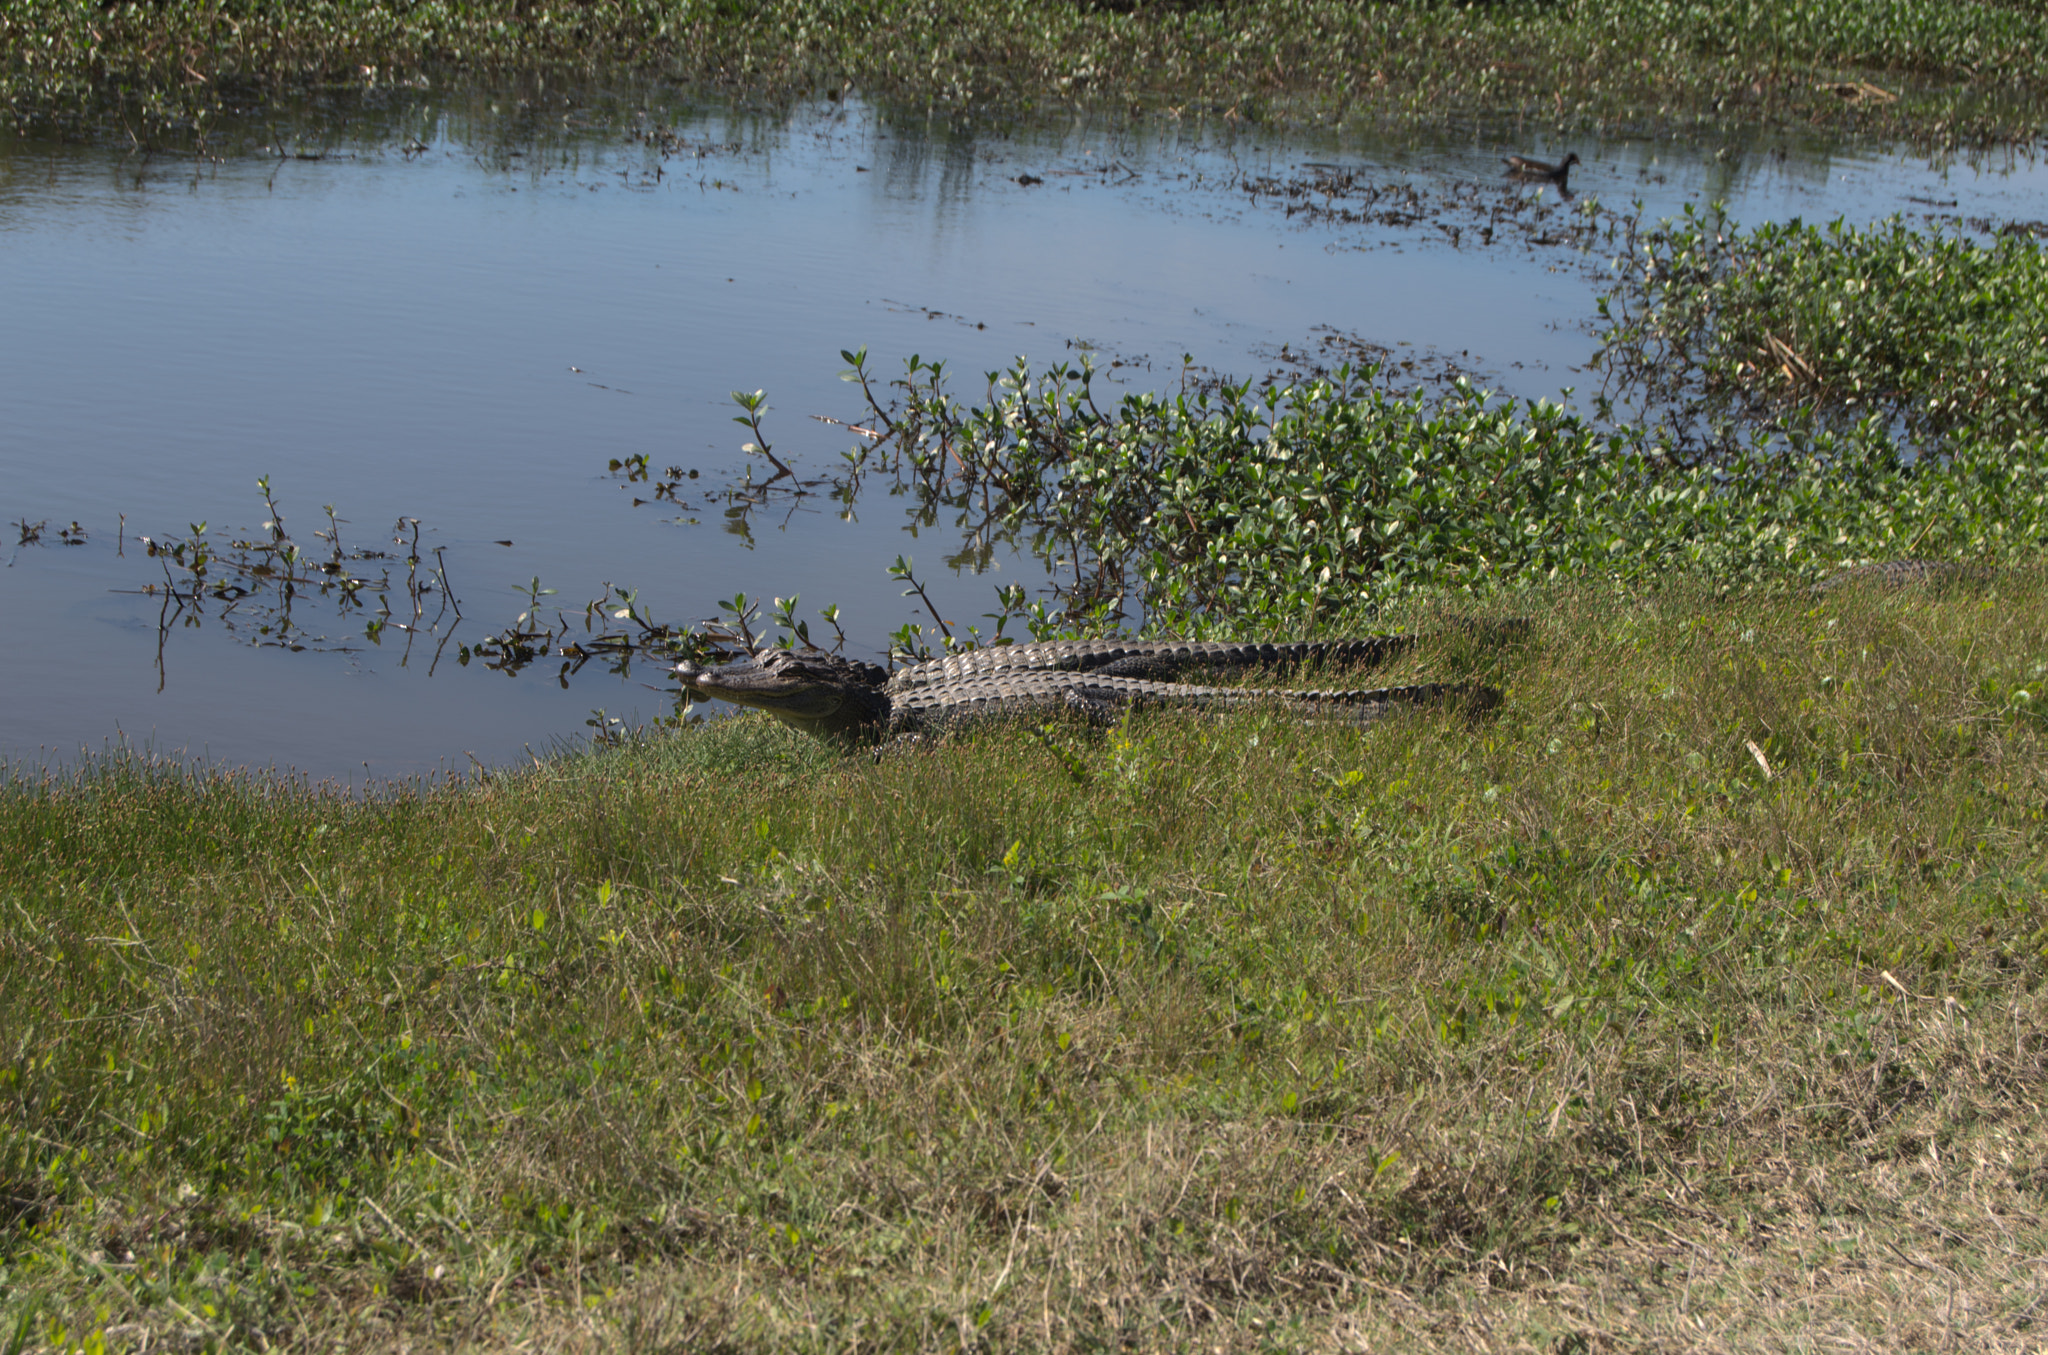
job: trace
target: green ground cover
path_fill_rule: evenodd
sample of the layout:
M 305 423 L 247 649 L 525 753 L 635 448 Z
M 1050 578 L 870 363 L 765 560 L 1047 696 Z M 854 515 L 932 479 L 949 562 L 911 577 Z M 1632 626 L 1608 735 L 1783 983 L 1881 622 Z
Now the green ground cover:
M 203 135 L 224 114 L 295 92 L 548 75 L 575 81 L 652 77 L 778 100 L 850 89 L 891 102 L 1021 114 L 1080 105 L 1123 111 L 1423 127 L 1476 118 L 1525 118 L 1562 130 L 1770 126 L 1909 137 L 1931 149 L 2039 140 L 2048 85 L 2048 17 L 2032 3 L 1944 0 L 1744 0 L 1458 3 L 1272 0 L 1250 3 L 976 0 L 516 0 L 282 3 L 278 0 L 10 0 L 0 6 L 0 94 L 19 122 L 82 126 L 143 137 Z
M 0 786 L 0 1350 L 564 1346 L 628 1349 L 1524 1349 L 2033 1348 L 2045 1319 L 2048 1038 L 2048 608 L 2036 378 L 2025 346 L 2039 253 L 1901 229 L 1716 231 L 1717 254 L 1680 227 L 1654 240 L 1613 301 L 1615 347 L 1689 398 L 1754 399 L 1734 440 L 1695 441 L 1452 393 L 1433 403 L 1340 384 L 1095 406 L 1081 376 L 1017 377 L 962 406 L 914 367 L 893 402 L 907 476 L 978 446 L 985 474 L 1112 583 L 1213 628 L 1332 629 L 1363 619 L 1433 634 L 1460 616 L 1532 618 L 1525 642 L 1428 644 L 1374 682 L 1482 676 L 1507 692 L 1489 719 L 1421 713 L 1360 732 L 1245 712 L 1220 722 L 1152 715 L 1111 731 L 990 729 L 873 759 L 844 757 L 755 718 L 674 731 L 475 780 L 361 796 L 117 755 Z M 1806 590 L 1830 564 L 1910 552 L 1998 567 L 1941 588 Z M 1074 23 L 1193 23 L 1226 11 L 1076 12 Z M 1091 477 L 1142 511 L 1095 517 L 1064 488 Z M 1980 294 L 2013 325 L 1950 324 Z
M 1640 598 L 1588 583 L 1514 598 L 1537 631 L 1513 653 L 1425 648 L 1395 676 L 1487 671 L 1510 692 L 1494 720 L 1421 715 L 1360 732 L 1265 717 L 1136 720 L 1106 738 L 994 730 L 880 759 L 846 759 L 757 719 L 455 786 L 366 800 L 116 757 L 0 796 L 0 1281 L 21 1348 L 200 1340 L 231 1347 L 564 1344 L 631 1349 L 1477 1348 L 1768 1347 L 1821 1330 L 1842 1341 L 2024 1349 L 2043 1296 L 2048 910 L 2043 904 L 2048 588 L 2016 573 L 1943 591 L 1737 599 L 1683 586 Z

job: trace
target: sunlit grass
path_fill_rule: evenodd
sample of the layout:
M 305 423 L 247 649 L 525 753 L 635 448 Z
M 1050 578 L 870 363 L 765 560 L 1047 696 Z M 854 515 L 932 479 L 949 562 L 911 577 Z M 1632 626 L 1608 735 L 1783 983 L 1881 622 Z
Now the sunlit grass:
M 0 1302 L 28 1345 L 215 1339 L 231 1344 L 590 1342 L 626 1348 L 1257 1346 L 1363 1341 L 1490 1346 L 1689 1338 L 1700 1322 L 1754 1344 L 1813 1328 L 2017 1347 L 2015 1316 L 2039 1296 L 2041 1122 L 2030 1104 L 2046 1038 L 2042 682 L 2048 675 L 2048 591 L 2030 574 L 1974 586 L 1730 601 L 1682 585 L 1632 596 L 1589 585 L 1498 600 L 1538 629 L 1494 661 L 1509 700 L 1491 722 L 1425 713 L 1360 732 L 1249 712 L 1220 722 L 1156 715 L 1111 731 L 1003 729 L 852 759 L 751 718 L 468 784 L 362 798 L 114 756 L 0 797 Z M 1480 655 L 1428 647 L 1385 680 L 1468 672 Z
M 2024 568 L 1942 588 L 1814 594 L 1765 574 L 1904 545 L 2015 562 L 2038 533 L 2031 450 L 1914 468 L 1885 453 L 1792 467 L 1750 499 L 1682 502 L 1657 519 L 1603 447 L 1563 415 L 1323 402 L 1300 427 L 1320 469 L 1393 428 L 1487 434 L 1407 462 L 1443 530 L 1411 559 L 1519 584 L 1484 605 L 1537 622 L 1530 640 L 1497 653 L 1433 645 L 1373 681 L 1484 676 L 1508 689 L 1494 718 L 1414 713 L 1363 732 L 1260 714 L 1138 717 L 1110 734 L 1005 727 L 858 758 L 748 718 L 484 778 L 362 795 L 120 754 L 0 786 L 0 1340 L 6 1348 L 585 1344 L 621 1348 L 1597 1348 L 1803 1340 L 2022 1349 L 2042 1310 L 2047 914 L 2048 589 Z M 2042 21 L 2014 6 L 1435 6 L 1067 8 L 567 6 L 408 8 L 12 4 L 0 9 L 16 117 L 114 106 L 175 124 L 264 91 L 425 69 L 632 62 L 756 91 L 856 86 L 960 108 L 1097 100 L 1238 116 L 1420 117 L 1451 100 L 1555 120 L 1759 118 L 1990 136 L 2039 103 Z M 1790 250 L 1793 304 L 1819 297 L 1841 259 Z M 1819 75 L 1889 79 L 1898 104 L 1822 89 Z M 1292 592 L 1317 571 L 1292 567 L 1272 612 L 1329 621 Z M 1438 608 L 1392 589 L 1392 618 L 1430 630 Z M 1730 567 L 1687 581 L 1686 542 Z M 2026 422 L 2009 379 L 1986 407 Z M 1669 550 L 1620 571 L 1613 546 Z M 1811 538 L 1795 558 L 1768 511 Z M 1552 570 L 1610 581 L 1532 587 Z

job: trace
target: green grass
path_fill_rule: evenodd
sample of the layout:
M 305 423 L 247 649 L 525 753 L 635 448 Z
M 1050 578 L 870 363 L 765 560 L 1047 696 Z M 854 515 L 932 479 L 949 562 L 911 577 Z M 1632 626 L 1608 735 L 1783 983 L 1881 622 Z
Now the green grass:
M 1094 560 L 1121 549 L 1154 599 L 1221 627 L 1322 627 L 1361 594 L 1420 632 L 1474 609 L 1537 623 L 1511 651 L 1432 645 L 1374 681 L 1484 676 L 1508 688 L 1494 718 L 1417 713 L 1364 732 L 1261 715 L 1139 718 L 1109 734 L 998 728 L 866 759 L 742 718 L 476 780 L 365 796 L 116 754 L 0 785 L 0 1348 L 1224 1349 L 2032 1348 L 2047 1301 L 2048 1140 L 2037 1095 L 2048 1060 L 2048 583 L 2033 565 L 2044 511 L 2021 324 L 1948 349 L 1964 299 L 2020 280 L 1988 314 L 2023 314 L 2032 260 L 1908 235 L 1790 230 L 1747 237 L 1741 267 L 1692 275 L 1715 339 L 1831 315 L 1806 293 L 1882 275 L 1884 312 L 1841 309 L 1843 363 L 1808 390 L 1771 453 L 1698 460 L 1548 409 L 1409 401 L 1324 387 L 1097 410 L 1070 376 L 994 389 L 986 407 L 951 406 L 915 367 L 900 418 L 998 457 L 985 472 L 1034 494 L 1089 482 L 1154 513 L 1043 512 Z M 1484 85 L 1472 32 L 1527 37 L 1491 98 L 1612 78 L 1612 97 L 1744 60 L 1768 95 L 1820 60 L 1911 74 L 1928 99 L 2034 98 L 2032 10 L 1896 6 L 1798 11 L 1696 6 L 1612 10 L 1630 49 L 1695 59 L 1562 73 L 1544 57 L 1610 21 L 1578 7 L 1034 10 L 1040 27 L 952 13 L 901 28 L 902 93 L 1042 99 L 1054 33 L 1066 59 L 1156 59 L 1167 74 L 1121 87 L 1329 99 L 1347 65 L 1275 52 L 1256 25 L 1321 14 L 1326 40 L 1416 14 L 1409 60 L 1384 105 L 1427 102 L 1434 68 Z M 495 10 L 6 6 L 17 116 L 112 106 L 175 118 L 231 87 L 253 98 L 375 61 L 488 64 L 606 52 L 664 9 Z M 761 87 L 889 69 L 851 26 L 768 40 L 809 10 L 688 10 L 708 38 L 640 54 L 732 80 Z M 1814 596 L 1797 587 L 1830 562 L 1911 550 L 2007 565 L 1977 583 Z M 1927 458 L 1840 413 L 1843 390 L 1882 391 L 1895 419 L 1941 441 Z M 1229 22 L 1245 31 L 1181 74 L 1147 40 Z M 1979 403 L 1945 381 L 1966 361 L 2005 375 Z M 1037 72 L 943 93 L 944 72 Z M 1767 63 L 1741 43 L 1786 14 Z M 586 29 L 548 49 L 550 21 Z
M 140 138 L 205 139 L 223 116 L 297 94 L 550 76 L 555 85 L 650 77 L 781 101 L 850 88 L 891 103 L 1020 114 L 1082 106 L 1183 116 L 1440 129 L 1447 119 L 1523 119 L 1554 130 L 1678 130 L 1723 135 L 1761 127 L 1910 138 L 1932 149 L 2036 140 L 2048 81 L 2048 21 L 2034 5 L 1943 0 L 1721 0 L 1479 4 L 1278 0 L 1255 3 L 1076 3 L 1072 0 L 796 0 L 770 5 L 738 0 L 321 0 L 168 0 L 148 4 L 72 0 L 10 0 L 0 8 L 0 95 L 19 123 L 82 126 Z
M 751 718 L 460 785 L 363 798 L 115 755 L 0 792 L 0 1327 L 29 1349 L 205 1340 L 225 1348 L 568 1345 L 622 1349 L 1781 1348 L 1799 1338 L 2020 1350 L 2039 1320 L 2048 1138 L 2035 1101 L 2048 1042 L 2048 782 L 2048 587 L 2025 572 L 1951 589 L 1729 600 L 1682 583 L 1635 595 L 1588 583 L 1502 598 L 1492 612 L 1536 617 L 1536 634 L 1510 653 L 1428 648 L 1386 678 L 1490 671 L 1510 695 L 1491 722 L 1423 714 L 1359 731 L 1261 716 L 1139 719 L 1108 735 L 997 729 L 880 758 L 845 758 Z

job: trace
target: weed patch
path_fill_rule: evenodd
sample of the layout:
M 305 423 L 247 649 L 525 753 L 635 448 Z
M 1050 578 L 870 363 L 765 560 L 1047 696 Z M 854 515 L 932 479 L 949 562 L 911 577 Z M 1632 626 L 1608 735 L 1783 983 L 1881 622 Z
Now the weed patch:
M 2040 725 L 2017 687 L 2048 632 L 2048 601 L 2023 571 L 1962 588 L 1755 599 L 1682 584 L 1637 597 L 1590 585 L 1528 595 L 1506 703 L 1490 722 L 1425 711 L 1356 731 L 1247 711 L 1213 721 L 1156 713 L 1060 748 L 1002 726 L 869 759 L 837 757 L 765 720 L 734 720 L 455 786 L 366 798 L 119 757 L 0 792 L 0 1169 L 7 1317 L 36 1346 L 153 1341 L 520 1343 L 1056 1347 L 1221 1344 L 1679 1338 L 1702 1315 L 1744 1344 L 1820 1320 L 1868 1335 L 1919 1325 L 1981 1346 L 2018 1348 L 2033 1299 L 2044 1144 L 2030 1097 L 2048 1047 Z M 1445 658 L 1418 649 L 1393 677 L 1426 680 Z
M 1724 131 L 1730 126 L 1822 127 L 1944 148 L 2035 140 L 2048 38 L 2042 17 L 2020 6 L 1935 0 L 1857 0 L 1853 3 L 1355 4 L 1316 0 L 1140 5 L 999 0 L 796 0 L 771 6 L 655 0 L 499 0 L 470 4 L 330 0 L 316 4 L 89 3 L 85 0 L 16 0 L 0 11 L 0 95 L 17 121 L 209 148 L 232 141 L 238 115 L 358 91 L 373 105 L 424 85 L 520 84 L 538 102 L 574 85 L 632 76 L 780 101 L 857 91 L 887 103 L 971 115 L 1029 116 L 1079 107 L 1247 122 L 1355 122 L 1379 126 L 1440 127 L 1447 112 L 1564 127 Z
M 1652 233 L 1630 265 L 1628 280 L 1603 305 L 1613 322 L 1606 336 L 1609 369 L 1624 385 L 1666 405 L 1693 405 L 1709 420 L 1783 425 L 1814 421 L 1845 428 L 1867 421 L 1900 429 L 1913 450 L 1945 451 L 1953 444 L 1996 447 L 2032 436 L 2048 404 L 2041 333 L 2048 320 L 2048 269 L 2030 235 L 2009 231 L 1988 244 L 1962 233 L 1918 232 L 1895 219 L 1863 231 L 1839 221 L 1820 227 L 1797 221 L 1743 231 L 1717 216 L 1688 209 L 1683 220 Z

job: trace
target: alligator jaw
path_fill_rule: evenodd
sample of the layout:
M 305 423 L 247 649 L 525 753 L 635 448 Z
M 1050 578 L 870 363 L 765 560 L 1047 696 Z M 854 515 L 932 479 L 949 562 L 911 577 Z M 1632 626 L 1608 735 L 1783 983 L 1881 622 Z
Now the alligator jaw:
M 764 710 L 800 728 L 815 731 L 830 725 L 845 703 L 845 693 L 838 685 L 820 681 L 796 665 L 768 663 L 750 659 L 708 670 L 682 663 L 675 668 L 679 680 L 699 698 L 715 698 Z
M 801 730 L 822 737 L 859 737 L 879 731 L 889 721 L 890 701 L 880 690 L 883 669 L 826 655 L 776 650 L 707 671 L 685 662 L 674 669 L 680 682 L 698 698 L 715 698 L 760 709 Z

